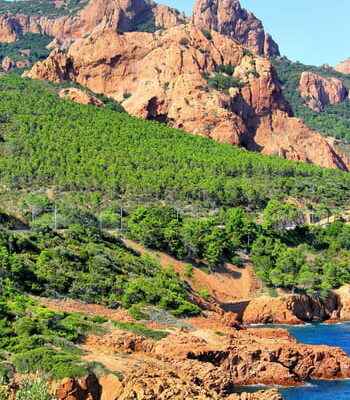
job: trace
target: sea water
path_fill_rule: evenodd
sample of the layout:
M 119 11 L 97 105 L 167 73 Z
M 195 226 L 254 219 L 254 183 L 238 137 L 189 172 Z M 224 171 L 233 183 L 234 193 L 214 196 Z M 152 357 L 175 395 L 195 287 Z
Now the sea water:
M 286 327 L 297 339 L 300 342 L 310 344 L 323 344 L 340 347 L 350 355 L 350 323 L 342 324 L 313 324 L 302 326 L 290 327 Z M 286 400 L 350 400 L 350 380 L 344 380 L 340 381 L 315 381 L 311 382 L 305 386 L 297 388 L 282 389 L 281 392 Z

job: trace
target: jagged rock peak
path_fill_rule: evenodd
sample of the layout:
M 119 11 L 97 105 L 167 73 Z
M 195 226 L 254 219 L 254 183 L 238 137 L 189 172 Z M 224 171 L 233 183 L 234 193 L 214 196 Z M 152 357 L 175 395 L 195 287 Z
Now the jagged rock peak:
M 250 50 L 256 54 L 271 57 L 280 55 L 278 46 L 269 34 L 265 32 L 262 22 L 256 18 L 254 14 L 242 8 L 238 0 L 196 0 L 193 15 L 193 23 L 202 29 L 215 30 L 238 41 Z

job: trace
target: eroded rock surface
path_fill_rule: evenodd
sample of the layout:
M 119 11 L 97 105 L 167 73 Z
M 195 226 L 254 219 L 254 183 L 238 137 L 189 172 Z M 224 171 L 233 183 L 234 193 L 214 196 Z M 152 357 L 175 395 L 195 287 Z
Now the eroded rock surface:
M 236 40 L 253 52 L 258 55 L 263 55 L 267 57 L 275 56 L 279 56 L 279 49 L 277 44 L 268 33 L 265 32 L 262 22 L 258 19 L 250 12 L 242 8 L 238 0 L 197 0 L 195 4 L 193 16 L 193 23 L 200 28 L 210 30 L 215 30 Z
M 341 79 L 333 78 L 325 78 L 313 72 L 303 72 L 300 79 L 299 88 L 300 93 L 308 107 L 314 111 L 319 112 L 324 111 L 325 107 L 329 105 L 339 104 L 348 98 L 348 91 Z
M 242 313 L 241 320 L 244 324 L 263 324 L 268 323 L 283 324 L 287 324 L 291 325 L 305 323 L 303 322 L 321 321 L 338 318 L 341 307 L 338 296 L 334 295 L 329 296 L 326 300 L 322 300 L 303 295 L 286 295 L 274 298 L 270 297 L 259 297 L 252 299 Z

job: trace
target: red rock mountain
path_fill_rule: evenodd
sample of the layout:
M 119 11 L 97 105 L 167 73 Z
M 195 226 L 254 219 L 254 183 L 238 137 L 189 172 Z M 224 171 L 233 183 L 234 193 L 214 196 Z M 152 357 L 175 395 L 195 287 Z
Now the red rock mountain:
M 301 76 L 299 87 L 300 94 L 304 99 L 307 106 L 311 109 L 317 112 L 322 112 L 327 105 L 331 105 L 338 104 L 344 101 L 348 98 L 348 91 L 341 79 L 333 78 L 325 78 L 315 73 L 309 72 L 303 72 Z
M 266 154 L 276 154 L 290 159 L 311 162 L 327 167 L 348 168 L 348 162 L 319 134 L 306 127 L 303 122 L 291 116 L 290 107 L 283 97 L 279 83 L 270 61 L 246 52 L 243 46 L 226 35 L 213 31 L 209 37 L 200 29 L 190 23 L 154 33 L 130 32 L 119 34 L 113 29 L 96 28 L 90 36 L 75 41 L 67 50 L 54 50 L 47 60 L 37 63 L 26 76 L 58 82 L 71 80 L 87 87 L 92 91 L 105 94 L 121 102 L 128 112 L 139 117 L 161 121 L 193 133 L 207 136 L 218 141 L 243 146 L 251 150 L 258 150 Z M 226 76 L 231 87 L 226 90 L 219 90 L 208 85 L 208 78 L 218 76 L 214 73 L 220 65 L 231 65 L 234 70 L 234 77 Z
M 250 12 L 242 8 L 238 0 L 197 0 L 195 4 L 193 16 L 193 23 L 198 27 L 209 30 L 215 30 L 236 40 L 257 55 L 263 55 L 267 57 L 276 56 L 280 55 L 278 46 L 269 34 L 265 32 L 262 22 L 258 19 Z
M 335 70 L 344 74 L 350 74 L 350 59 L 348 59 L 338 64 L 335 68 Z

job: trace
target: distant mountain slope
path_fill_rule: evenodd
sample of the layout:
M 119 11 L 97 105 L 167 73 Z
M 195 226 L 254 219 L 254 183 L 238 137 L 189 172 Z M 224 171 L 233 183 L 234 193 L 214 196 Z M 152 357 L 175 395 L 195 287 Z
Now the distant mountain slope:
M 306 65 L 299 63 L 294 63 L 285 58 L 279 58 L 272 61 L 277 71 L 278 76 L 281 81 L 283 94 L 291 105 L 294 113 L 299 118 L 303 119 L 308 126 L 328 136 L 332 136 L 339 139 L 343 139 L 350 142 L 350 100 L 348 99 L 339 104 L 326 106 L 324 111 L 320 113 L 312 111 L 305 105 L 305 101 L 301 98 L 299 90 L 299 83 L 302 72 L 309 71 L 327 78 L 336 78 L 341 80 L 347 89 L 350 89 L 350 75 L 343 74 L 328 67 L 318 67 Z

